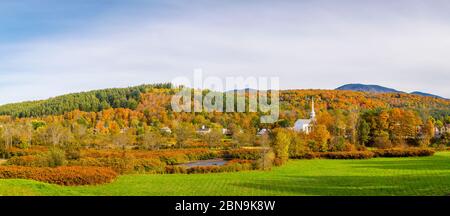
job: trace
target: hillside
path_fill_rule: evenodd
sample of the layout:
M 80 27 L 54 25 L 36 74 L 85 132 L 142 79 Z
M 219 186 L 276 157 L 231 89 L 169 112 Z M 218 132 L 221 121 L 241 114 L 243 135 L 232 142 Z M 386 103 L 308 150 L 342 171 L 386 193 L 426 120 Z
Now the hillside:
M 55 97 L 44 100 L 7 104 L 0 107 L 0 115 L 10 115 L 16 117 L 35 117 L 51 115 L 58 115 L 75 110 L 90 112 L 96 112 L 110 108 L 126 108 L 135 109 L 140 101 L 141 94 L 152 88 L 171 88 L 171 84 L 156 84 L 152 85 L 143 85 L 125 88 L 114 88 L 69 94 Z
M 402 92 L 392 88 L 389 88 L 377 85 L 373 85 L 357 84 L 348 84 L 339 87 L 335 89 L 338 90 L 348 90 L 357 91 L 368 92 L 387 93 L 404 93 Z
M 346 90 L 363 92 L 382 93 L 406 93 L 392 88 L 389 88 L 377 85 L 354 84 L 353 84 L 346 84 L 335 89 L 338 90 Z M 423 96 L 427 97 L 431 97 L 443 99 L 447 99 L 446 98 L 436 95 L 433 94 L 416 91 L 410 93 L 408 94 Z
M 126 108 L 143 112 L 158 109 L 158 112 L 167 111 L 170 107 L 169 99 L 174 90 L 171 84 L 154 84 L 152 85 L 143 85 L 125 88 L 115 88 L 76 93 L 59 96 L 45 100 L 17 103 L 0 106 L 0 115 L 9 115 L 15 117 L 39 117 L 51 115 L 60 115 L 74 110 L 78 110 L 88 112 L 98 112 L 110 108 Z M 325 110 L 335 110 L 337 109 L 348 110 L 356 108 L 361 109 L 392 108 L 405 108 L 427 113 L 437 117 L 450 114 L 450 101 L 435 97 L 426 97 L 418 95 L 403 93 L 377 93 L 361 91 L 348 90 L 282 90 L 280 97 L 282 111 L 295 113 L 296 116 L 308 116 L 310 99 L 315 98 L 317 108 Z M 151 89 L 163 89 L 157 94 Z M 155 106 L 156 103 L 161 107 Z
M 437 95 L 427 93 L 416 91 L 409 93 L 411 94 L 423 96 L 432 97 L 443 99 L 446 99 L 442 97 Z

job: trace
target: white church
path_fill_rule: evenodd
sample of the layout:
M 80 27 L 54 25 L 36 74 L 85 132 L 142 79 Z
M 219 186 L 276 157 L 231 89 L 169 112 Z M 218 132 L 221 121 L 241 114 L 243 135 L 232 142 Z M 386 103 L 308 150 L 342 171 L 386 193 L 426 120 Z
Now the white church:
M 293 129 L 294 131 L 299 132 L 309 133 L 312 131 L 312 127 L 316 117 L 314 109 L 314 100 L 312 100 L 311 110 L 309 119 L 298 119 L 295 123 Z

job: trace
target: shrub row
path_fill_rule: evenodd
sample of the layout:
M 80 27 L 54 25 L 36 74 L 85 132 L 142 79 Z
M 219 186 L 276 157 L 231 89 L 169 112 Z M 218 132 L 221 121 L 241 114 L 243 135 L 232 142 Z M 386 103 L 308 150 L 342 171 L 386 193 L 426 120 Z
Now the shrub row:
M 87 150 L 83 150 L 81 154 L 82 158 L 102 158 L 102 160 L 106 160 L 103 158 L 120 158 L 129 157 L 139 159 L 159 159 L 163 163 L 170 165 L 174 165 L 184 163 L 191 161 L 212 159 L 221 157 L 228 159 L 235 159 L 256 160 L 260 158 L 261 154 L 260 150 L 256 149 L 239 149 L 220 151 L 215 151 L 207 149 L 191 149 L 169 150 L 144 151 L 136 150 L 129 151 L 111 150 L 95 150 L 89 149 Z
M 110 168 L 116 172 L 120 174 L 135 173 L 163 173 L 166 164 L 158 159 L 146 158 L 134 158 L 130 157 L 114 158 L 83 158 L 76 160 L 70 160 L 66 163 L 71 166 L 96 167 L 105 167 Z M 7 161 L 7 165 L 19 166 L 36 167 L 49 167 L 48 159 L 42 155 L 26 155 L 28 156 L 15 157 L 11 158 Z
M 373 151 L 375 157 L 413 157 L 426 156 L 430 156 L 434 155 L 435 151 L 433 149 L 423 148 L 396 148 L 394 149 L 380 149 L 372 150 L 372 153 Z
M 301 152 L 303 153 L 291 154 L 289 157 L 289 158 L 294 159 L 312 159 L 317 158 L 317 153 L 313 152 Z
M 47 151 L 48 150 L 47 147 L 41 146 L 32 146 L 34 147 L 24 148 L 23 149 L 21 148 L 13 147 L 4 152 L 4 155 L 8 158 L 17 156 L 21 156 L 32 155 L 41 154 Z
M 130 157 L 144 159 L 148 159 L 150 158 L 155 159 L 159 159 L 163 162 L 169 164 L 185 163 L 186 162 L 196 160 L 204 160 L 211 159 L 219 157 L 219 154 L 217 152 L 206 149 L 194 149 L 160 150 L 151 151 L 133 150 L 124 151 L 116 150 L 102 150 L 86 149 L 81 151 L 81 157 L 96 158 L 117 158 Z
M 397 148 L 395 149 L 379 149 L 367 151 L 360 151 L 338 152 L 306 152 L 289 157 L 295 159 L 312 159 L 316 158 L 335 159 L 367 159 L 375 157 L 407 157 L 428 156 L 432 156 L 436 152 L 432 149 L 424 148 Z
M 53 168 L 28 167 L 16 166 L 0 166 L 0 179 L 29 179 L 44 182 L 61 185 L 71 186 L 82 185 L 91 185 L 108 183 L 113 181 L 117 177 L 117 173 L 112 170 L 108 168 L 96 167 L 82 167 L 68 166 Z
M 374 157 L 374 153 L 367 151 L 352 151 L 348 152 L 325 152 L 317 153 L 317 157 L 321 158 L 332 159 L 369 159 Z
M 9 159 L 8 158 L 7 165 L 23 166 L 34 167 L 48 167 L 48 160 L 42 155 L 26 155 L 24 156 L 16 156 Z
M 374 157 L 374 153 L 373 153 L 369 151 L 350 151 L 346 152 L 305 152 L 302 154 L 298 154 L 292 157 L 292 156 L 289 158 L 296 159 L 313 159 L 317 158 L 330 159 L 369 159 Z
M 106 167 L 111 169 L 120 174 L 135 173 L 163 173 L 165 168 L 166 164 L 162 162 L 158 159 L 146 158 L 139 158 L 126 157 L 122 158 L 82 158 L 78 160 L 69 161 L 69 165 L 80 166 L 87 166 Z

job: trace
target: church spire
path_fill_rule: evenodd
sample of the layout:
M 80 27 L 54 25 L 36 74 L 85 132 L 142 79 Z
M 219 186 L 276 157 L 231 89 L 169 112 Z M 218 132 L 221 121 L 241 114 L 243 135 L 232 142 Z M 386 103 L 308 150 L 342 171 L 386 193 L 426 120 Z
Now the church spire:
M 314 98 L 312 98 L 312 102 L 310 115 L 310 119 L 313 120 L 314 120 L 316 115 L 315 116 L 314 103 Z

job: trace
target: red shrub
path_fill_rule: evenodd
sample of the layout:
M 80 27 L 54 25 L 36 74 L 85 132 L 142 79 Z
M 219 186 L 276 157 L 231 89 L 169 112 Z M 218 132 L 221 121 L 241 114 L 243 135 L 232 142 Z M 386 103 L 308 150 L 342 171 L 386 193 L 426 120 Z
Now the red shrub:
M 374 157 L 374 153 L 373 153 L 369 151 L 353 151 L 349 152 L 326 152 L 316 153 L 320 158 L 333 159 L 369 159 Z
M 71 166 L 52 168 L 29 167 L 13 166 L 0 166 L 0 179 L 30 179 L 49 183 L 69 186 L 82 185 L 93 185 L 97 184 L 110 183 L 117 177 L 117 173 L 112 170 L 108 168 L 92 167 L 79 167 Z
M 70 161 L 70 165 L 81 166 L 86 166 L 105 167 L 110 168 L 120 174 L 140 172 L 143 173 L 160 173 L 164 172 L 165 163 L 162 163 L 159 159 L 145 158 L 139 158 L 125 157 L 111 158 L 105 157 L 107 158 L 82 158 L 78 160 Z
M 391 149 L 380 149 L 372 150 L 372 151 L 375 155 L 373 156 L 378 157 L 415 157 L 426 156 L 430 156 L 434 155 L 435 151 L 433 149 L 423 148 L 395 148 Z
M 303 152 L 305 153 L 294 155 L 296 156 L 290 156 L 291 159 L 313 159 L 318 157 L 318 154 L 313 152 Z

